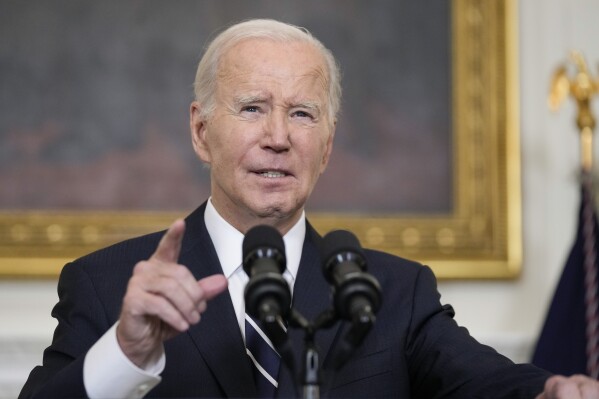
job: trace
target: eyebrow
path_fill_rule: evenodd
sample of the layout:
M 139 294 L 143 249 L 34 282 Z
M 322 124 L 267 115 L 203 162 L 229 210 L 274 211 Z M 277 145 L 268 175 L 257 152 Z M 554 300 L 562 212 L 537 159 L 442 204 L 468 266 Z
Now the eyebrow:
M 235 104 L 244 105 L 255 103 L 263 103 L 267 102 L 267 96 L 261 95 L 250 95 L 246 96 L 242 96 L 236 97 L 234 99 Z
M 305 102 L 301 102 L 292 106 L 294 108 L 305 108 L 316 112 L 320 112 L 321 107 L 320 107 L 319 103 L 311 101 L 307 101 Z
M 234 103 L 242 106 L 259 103 L 265 103 L 269 101 L 269 96 L 265 95 L 258 94 L 254 95 L 239 96 L 234 98 Z M 289 108 L 302 108 L 310 110 L 316 113 L 321 113 L 321 108 L 320 103 L 315 101 L 299 101 L 296 103 L 292 102 L 288 103 Z

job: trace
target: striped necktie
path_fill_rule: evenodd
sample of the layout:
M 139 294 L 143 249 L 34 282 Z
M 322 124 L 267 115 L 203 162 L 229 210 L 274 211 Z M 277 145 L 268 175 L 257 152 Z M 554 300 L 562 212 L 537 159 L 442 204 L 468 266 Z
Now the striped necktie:
M 246 313 L 245 318 L 246 351 L 251 361 L 254 378 L 258 392 L 259 397 L 264 398 L 273 398 L 278 385 L 278 376 L 280 364 L 280 355 L 274 348 L 271 341 L 261 327 L 261 323 L 255 321 L 250 315 Z M 271 333 L 286 334 L 286 327 L 280 322 L 278 331 L 274 331 Z

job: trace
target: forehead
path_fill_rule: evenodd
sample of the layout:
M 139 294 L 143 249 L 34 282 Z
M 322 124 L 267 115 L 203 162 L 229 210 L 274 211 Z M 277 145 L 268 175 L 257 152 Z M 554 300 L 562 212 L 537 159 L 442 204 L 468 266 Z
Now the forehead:
M 217 76 L 218 86 L 235 90 L 239 90 L 246 86 L 256 86 L 272 84 L 282 87 L 294 87 L 322 91 L 328 91 L 328 77 L 326 65 L 323 55 L 311 44 L 297 41 L 287 42 L 280 42 L 268 39 L 256 39 L 252 38 L 241 41 L 230 48 L 224 53 L 221 59 Z

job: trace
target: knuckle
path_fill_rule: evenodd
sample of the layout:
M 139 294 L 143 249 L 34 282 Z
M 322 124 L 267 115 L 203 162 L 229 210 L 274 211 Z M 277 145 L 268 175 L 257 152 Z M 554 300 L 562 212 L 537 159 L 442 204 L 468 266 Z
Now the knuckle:
M 134 267 L 133 272 L 135 274 L 147 272 L 152 267 L 152 263 L 149 261 L 146 260 L 138 262 Z

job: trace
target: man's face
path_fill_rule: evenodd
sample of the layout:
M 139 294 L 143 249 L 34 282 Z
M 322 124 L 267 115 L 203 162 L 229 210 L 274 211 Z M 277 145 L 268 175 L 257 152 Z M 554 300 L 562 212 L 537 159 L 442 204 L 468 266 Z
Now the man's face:
M 323 58 L 312 46 L 302 43 L 282 43 L 261 39 L 249 39 L 238 44 L 225 53 L 221 60 L 217 81 L 214 112 L 204 121 L 200 117 L 201 104 L 194 102 L 191 107 L 191 124 L 194 147 L 199 157 L 211 166 L 211 193 L 214 206 L 225 219 L 242 232 L 259 223 L 272 224 L 284 233 L 298 220 L 304 205 L 329 160 L 335 128 L 328 117 L 328 78 Z

